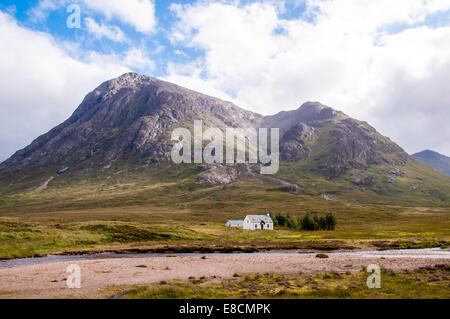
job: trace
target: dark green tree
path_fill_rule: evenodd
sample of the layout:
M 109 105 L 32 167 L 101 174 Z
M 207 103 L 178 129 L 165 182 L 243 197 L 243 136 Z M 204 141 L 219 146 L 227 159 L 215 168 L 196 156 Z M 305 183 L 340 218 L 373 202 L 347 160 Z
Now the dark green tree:
M 291 218 L 290 214 L 287 214 L 286 217 L 286 225 L 284 225 L 290 228 L 296 228 L 296 223 L 295 219 Z
M 322 216 L 318 219 L 318 225 L 319 230 L 327 230 L 327 222 L 326 217 Z
M 335 230 L 335 229 L 337 222 L 335 216 L 331 213 L 327 213 L 325 217 L 326 223 L 326 230 Z
M 286 220 L 285 216 L 284 216 L 280 213 L 278 213 L 275 217 L 274 221 L 274 225 L 277 226 L 279 226 L 284 227 L 286 224 Z
M 309 231 L 314 230 L 315 226 L 314 220 L 311 216 L 310 213 L 307 213 L 300 221 L 302 231 L 303 230 L 307 230 Z

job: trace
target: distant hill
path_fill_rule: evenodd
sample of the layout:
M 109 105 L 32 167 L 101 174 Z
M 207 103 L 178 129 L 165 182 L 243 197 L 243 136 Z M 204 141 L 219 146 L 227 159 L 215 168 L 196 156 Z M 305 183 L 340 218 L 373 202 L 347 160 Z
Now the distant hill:
M 430 150 L 426 150 L 421 152 L 413 154 L 412 157 L 426 164 L 431 166 L 438 171 L 448 176 L 450 176 L 450 157 L 448 157 L 437 152 L 435 152 Z

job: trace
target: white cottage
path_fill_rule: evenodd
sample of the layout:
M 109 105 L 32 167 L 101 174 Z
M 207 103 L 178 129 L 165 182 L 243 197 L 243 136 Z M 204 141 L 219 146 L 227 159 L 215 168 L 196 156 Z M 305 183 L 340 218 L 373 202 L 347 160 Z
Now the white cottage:
M 228 222 L 227 220 L 226 227 L 230 227 L 241 228 L 243 227 L 243 221 L 241 220 L 229 220 Z
M 247 215 L 243 223 L 243 229 L 248 230 L 255 230 L 259 229 L 266 230 L 273 230 L 273 222 L 269 214 L 265 215 Z

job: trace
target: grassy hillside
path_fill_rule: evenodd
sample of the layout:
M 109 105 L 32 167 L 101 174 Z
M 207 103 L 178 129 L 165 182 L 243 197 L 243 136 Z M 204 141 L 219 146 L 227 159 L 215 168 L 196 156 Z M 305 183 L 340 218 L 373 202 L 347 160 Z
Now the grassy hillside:
M 312 170 L 314 163 L 310 161 L 294 162 L 286 162 L 281 165 L 279 171 L 275 176 L 298 184 L 304 189 L 304 193 L 312 195 L 329 194 L 334 195 L 338 198 L 351 201 L 365 203 L 371 203 L 407 205 L 419 205 L 423 204 L 432 205 L 448 205 L 450 202 L 450 178 L 437 172 L 433 169 L 411 158 L 405 166 L 400 167 L 401 171 L 405 173 L 404 176 L 395 176 L 395 182 L 389 182 L 389 177 L 393 167 L 388 165 L 374 165 L 364 170 L 359 170 L 353 169 L 336 179 L 330 180 L 322 177 L 319 173 Z M 375 176 L 373 184 L 369 185 L 358 185 L 353 182 L 356 175 L 361 179 L 370 176 Z
M 250 178 L 241 166 L 241 180 L 227 185 L 203 186 L 195 184 L 199 172 L 194 165 L 175 165 L 166 163 L 124 170 L 104 171 L 97 170 L 87 171 L 88 176 L 71 175 L 70 171 L 54 179 L 45 190 L 2 193 L 0 204 L 0 258 L 7 258 L 40 255 L 60 251 L 111 250 L 118 251 L 180 249 L 187 251 L 194 249 L 226 250 L 267 248 L 326 249 L 372 245 L 379 247 L 419 247 L 447 245 L 450 237 L 450 203 L 432 198 L 428 199 L 428 193 L 419 192 L 403 195 L 395 192 L 394 186 L 380 183 L 375 186 L 386 187 L 387 192 L 380 194 L 375 190 L 365 190 L 347 181 L 348 175 L 335 180 L 326 180 L 323 176 L 303 173 L 304 167 L 296 163 L 283 163 L 278 176 L 294 172 L 295 180 L 302 188 L 298 195 L 287 192 L 281 185 L 262 180 Z M 243 219 L 246 214 L 262 214 L 267 212 L 289 214 L 297 219 L 308 212 L 319 215 L 333 211 L 338 222 L 336 231 L 324 231 L 310 232 L 279 228 L 272 232 L 256 232 L 226 229 L 223 224 L 229 219 Z M 417 164 L 414 160 L 403 169 L 412 171 Z M 331 194 L 336 200 L 326 200 L 321 197 L 323 193 Z M 430 179 L 432 173 L 424 172 L 419 178 Z M 408 178 L 399 181 L 407 185 L 412 181 Z M 3 184 L 3 190 L 10 188 Z

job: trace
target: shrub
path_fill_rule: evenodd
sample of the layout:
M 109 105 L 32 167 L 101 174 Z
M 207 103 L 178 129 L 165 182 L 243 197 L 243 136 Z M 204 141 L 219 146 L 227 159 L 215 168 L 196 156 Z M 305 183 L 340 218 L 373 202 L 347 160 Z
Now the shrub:
M 287 214 L 285 222 L 285 226 L 291 228 L 297 228 L 297 222 L 292 218 L 291 218 L 289 214 Z
M 286 217 L 282 215 L 279 212 L 279 214 L 275 216 L 274 223 L 277 226 L 286 226 Z
M 337 223 L 336 220 L 335 216 L 331 213 L 327 213 L 325 217 L 325 222 L 326 228 L 324 229 L 329 230 L 335 230 L 336 224 Z
M 315 225 L 314 220 L 308 212 L 300 221 L 300 226 L 302 230 L 315 230 Z
M 332 213 L 328 213 L 324 216 L 312 216 L 309 212 L 303 217 L 297 220 L 293 219 L 289 214 L 283 215 L 279 212 L 274 218 L 270 212 L 269 214 L 274 222 L 274 226 L 285 227 L 299 229 L 308 231 L 323 230 L 335 230 L 336 224 L 336 218 Z
M 320 253 L 321 254 L 317 254 L 316 257 L 317 258 L 328 258 L 330 257 L 326 254 Z
M 297 222 L 294 220 L 296 219 L 291 218 L 289 214 L 288 214 L 285 216 L 280 213 L 278 213 L 274 218 L 269 212 L 269 214 L 272 219 L 274 223 L 274 226 L 279 226 L 283 227 L 296 228 L 297 226 Z
M 336 220 L 334 215 L 330 213 L 329 213 L 325 216 L 320 216 L 322 217 L 315 216 L 313 217 L 308 213 L 299 221 L 300 227 L 303 230 L 311 231 L 316 230 L 334 230 L 336 225 Z
M 318 225 L 319 229 L 323 230 L 327 230 L 328 229 L 327 222 L 327 218 L 322 216 L 318 219 Z

